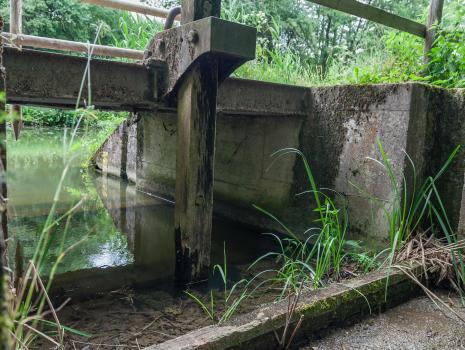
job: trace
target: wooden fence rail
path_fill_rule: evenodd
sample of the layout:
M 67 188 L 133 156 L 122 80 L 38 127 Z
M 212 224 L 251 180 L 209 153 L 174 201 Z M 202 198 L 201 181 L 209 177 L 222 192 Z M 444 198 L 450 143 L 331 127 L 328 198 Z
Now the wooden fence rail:
M 430 9 L 430 14 L 426 25 L 414 21 L 388 12 L 373 6 L 354 0 L 307 0 L 307 1 L 381 24 L 425 39 L 425 60 L 435 40 L 435 32 L 432 26 L 441 20 L 443 6 L 445 0 L 431 0 Z M 10 5 L 13 13 L 17 14 L 17 16 L 12 17 L 10 29 L 11 33 L 1 33 L 18 47 L 22 45 L 36 48 L 88 53 L 88 44 L 64 40 L 25 35 L 21 35 L 21 23 L 20 19 L 21 15 L 20 1 L 16 0 L 10 0 Z M 81 2 L 128 11 L 161 18 L 167 18 L 169 11 L 165 9 L 153 7 L 145 4 L 124 0 L 80 0 Z M 111 57 L 118 57 L 139 60 L 143 58 L 143 51 L 127 49 L 106 46 L 96 45 L 94 49 L 94 54 Z M 180 16 L 176 17 L 179 21 Z
M 427 29 L 425 25 L 397 15 L 388 12 L 379 8 L 354 0 L 307 0 L 307 1 L 333 9 L 352 15 L 372 21 L 386 26 L 424 38 L 425 38 Z
M 106 7 L 122 10 L 133 12 L 145 15 L 157 17 L 162 18 L 168 18 L 169 10 L 158 8 L 141 3 L 125 0 L 80 0 L 81 2 Z
M 71 41 L 20 34 L 17 35 L 4 32 L 1 34 L 6 40 L 7 45 L 8 41 L 18 47 L 25 46 L 36 48 L 64 51 L 75 52 L 88 53 L 90 48 L 93 47 L 93 55 L 101 56 L 117 57 L 138 60 L 142 60 L 145 52 L 137 50 L 120 48 L 101 45 L 95 45 L 87 43 Z

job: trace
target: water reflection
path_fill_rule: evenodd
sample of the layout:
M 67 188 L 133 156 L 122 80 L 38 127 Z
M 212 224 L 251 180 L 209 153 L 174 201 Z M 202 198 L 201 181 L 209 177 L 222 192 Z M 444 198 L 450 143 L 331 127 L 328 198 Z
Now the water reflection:
M 174 207 L 172 203 L 136 190 L 135 185 L 116 178 L 92 174 L 82 170 L 82 162 L 88 154 L 82 138 L 78 138 L 76 147 L 80 153 L 74 160 L 65 181 L 57 208 L 61 215 L 83 198 L 83 204 L 73 216 L 65 238 L 65 249 L 82 240 L 80 244 L 67 254 L 59 269 L 60 273 L 74 271 L 72 275 L 65 275 L 63 284 L 71 283 L 70 289 L 99 289 L 113 288 L 123 285 L 169 278 L 174 274 L 175 251 L 174 244 Z M 20 241 L 24 248 L 24 260 L 31 259 L 41 230 L 51 206 L 56 188 L 64 167 L 63 150 L 63 131 L 56 129 L 25 129 L 19 142 L 8 140 L 9 228 L 13 242 Z M 253 231 L 217 218 L 213 222 L 212 245 L 212 261 L 219 264 L 223 259 L 223 244 L 226 243 L 229 264 L 233 265 L 249 263 L 267 250 L 268 243 Z M 60 225 L 54 234 L 48 266 L 56 259 L 61 240 L 65 234 L 64 225 Z M 10 247 L 10 260 L 14 255 L 14 242 Z
M 8 207 L 9 217 L 10 259 L 13 259 L 16 242 L 20 241 L 24 250 L 24 261 L 32 258 L 40 233 L 50 211 L 55 194 L 66 163 L 64 148 L 66 144 L 66 133 L 61 129 L 46 128 L 36 129 L 25 128 L 19 141 L 8 140 L 8 169 L 7 176 L 9 196 Z M 64 248 L 68 248 L 82 240 L 78 246 L 68 252 L 59 268 L 59 272 L 72 271 L 89 268 L 124 265 L 132 263 L 134 257 L 127 246 L 127 238 L 113 223 L 112 217 L 107 212 L 94 186 L 92 177 L 82 170 L 82 163 L 87 155 L 87 149 L 83 137 L 79 135 L 73 147 L 77 150 L 74 154 L 57 203 L 57 216 L 62 215 L 83 198 L 83 203 L 72 217 L 66 234 Z M 46 273 L 56 259 L 64 232 L 64 221 L 53 233 L 54 237 L 47 262 Z
M 133 254 L 135 266 L 151 269 L 151 273 L 161 277 L 171 276 L 174 272 L 174 256 L 175 252 L 173 234 L 174 211 L 171 203 L 137 191 L 135 185 L 110 177 L 100 176 L 95 178 L 95 186 L 106 208 L 117 228 L 126 235 L 129 249 Z

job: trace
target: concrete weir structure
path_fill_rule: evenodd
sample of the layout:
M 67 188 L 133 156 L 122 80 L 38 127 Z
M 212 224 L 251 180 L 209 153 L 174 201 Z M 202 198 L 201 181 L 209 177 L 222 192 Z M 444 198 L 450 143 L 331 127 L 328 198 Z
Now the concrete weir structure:
M 270 212 L 300 235 L 313 225 L 312 194 L 298 194 L 309 190 L 310 186 L 301 159 L 294 153 L 277 158 L 270 157 L 274 152 L 286 148 L 300 149 L 307 158 L 319 187 L 335 190 L 343 195 L 340 205 L 347 203 L 350 218 L 351 236 L 377 246 L 387 239 L 387 222 L 384 212 L 370 197 L 376 197 L 388 205 L 394 201 L 394 193 L 385 170 L 371 158 L 380 159 L 377 139 L 381 141 L 394 166 L 400 182 L 405 173 L 409 195 L 412 189 L 413 172 L 406 155 L 410 156 L 415 164 L 417 179 L 422 182 L 427 176 L 436 174 L 456 146 L 465 144 L 465 90 L 442 90 L 419 84 L 348 86 L 305 88 L 229 78 L 219 90 L 217 138 L 214 188 L 216 213 L 244 223 L 262 228 L 282 230 L 276 222 L 271 220 L 254 208 L 254 204 Z M 140 112 L 120 126 L 95 155 L 95 164 L 106 174 L 123 177 L 135 183 L 140 190 L 172 198 L 174 193 L 176 153 L 176 110 L 161 109 L 154 112 Z M 464 186 L 465 158 L 461 151 L 449 170 L 440 180 L 439 185 L 453 228 L 465 233 L 465 193 Z

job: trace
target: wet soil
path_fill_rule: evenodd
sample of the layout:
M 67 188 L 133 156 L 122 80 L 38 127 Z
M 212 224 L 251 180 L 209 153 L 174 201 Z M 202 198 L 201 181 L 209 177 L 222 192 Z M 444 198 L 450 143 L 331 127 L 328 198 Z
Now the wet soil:
M 322 339 L 309 342 L 299 350 L 317 350 L 384 349 L 406 349 L 410 350 L 445 349 L 451 350 L 460 349 L 465 349 L 465 324 L 453 315 L 441 312 L 427 296 L 417 298 L 377 316 L 373 316 L 361 322 L 350 327 L 334 330 L 325 335 L 321 335 Z M 438 295 L 456 311 L 465 317 L 465 309 L 460 303 L 458 297 L 443 291 L 436 291 Z
M 60 321 L 64 326 L 90 334 L 89 338 L 67 332 L 65 342 L 66 349 L 137 349 L 160 343 L 187 333 L 191 331 L 215 323 L 206 314 L 196 302 L 181 291 L 174 292 L 162 291 L 158 288 L 139 290 L 125 288 L 97 296 L 91 299 L 72 303 L 63 308 L 58 314 Z M 279 294 L 279 290 L 263 286 L 241 304 L 235 315 L 249 312 L 264 304 L 275 301 Z M 209 286 L 203 286 L 202 290 L 190 289 L 206 302 L 209 301 L 206 289 L 219 286 L 220 281 L 210 281 Z M 222 315 L 224 311 L 222 300 L 223 294 L 219 290 L 214 294 L 218 304 L 216 308 L 217 315 Z M 247 276 L 246 270 L 249 265 L 240 266 L 242 276 Z M 51 344 L 35 344 L 41 349 L 49 349 Z M 256 273 L 253 271 L 248 274 Z

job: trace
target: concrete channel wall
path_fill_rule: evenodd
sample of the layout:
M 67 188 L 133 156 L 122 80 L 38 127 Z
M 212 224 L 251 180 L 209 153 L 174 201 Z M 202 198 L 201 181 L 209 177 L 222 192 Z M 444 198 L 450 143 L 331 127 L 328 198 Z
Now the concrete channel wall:
M 302 160 L 293 153 L 278 158 L 270 156 L 279 149 L 292 148 L 301 150 L 308 160 L 318 186 L 340 192 L 344 199 L 337 200 L 341 207 L 348 205 L 352 237 L 365 240 L 375 246 L 382 244 L 387 237 L 387 222 L 384 212 L 372 198 L 376 197 L 388 207 L 395 197 L 387 173 L 374 159 L 381 159 L 376 140 L 381 141 L 395 168 L 399 182 L 405 173 L 407 186 L 411 191 L 413 174 L 405 153 L 406 151 L 415 163 L 417 176 L 420 180 L 438 171 L 456 145 L 465 143 L 465 91 L 436 89 L 420 84 L 341 86 L 314 88 L 304 88 L 229 78 L 220 89 L 215 171 L 215 212 L 238 221 L 265 229 L 282 229 L 278 224 L 252 207 L 253 203 L 267 210 L 300 235 L 314 225 L 313 199 L 310 193 L 297 195 L 310 189 Z M 108 175 L 126 177 L 144 191 L 173 198 L 175 177 L 176 111 L 163 110 L 158 112 L 135 115 L 117 129 L 95 156 L 95 165 Z M 465 210 L 461 204 L 465 201 L 464 179 L 465 169 L 464 155 L 460 153 L 449 172 L 442 178 L 440 185 L 453 227 L 465 231 Z

